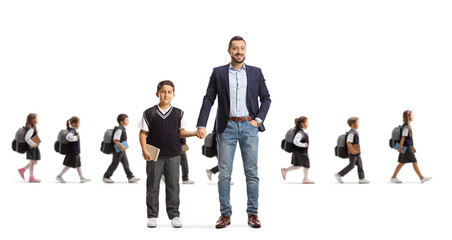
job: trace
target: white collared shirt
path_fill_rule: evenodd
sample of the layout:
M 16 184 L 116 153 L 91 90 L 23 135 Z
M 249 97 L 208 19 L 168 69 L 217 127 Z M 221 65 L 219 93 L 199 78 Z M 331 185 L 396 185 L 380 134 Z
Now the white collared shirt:
M 166 111 L 162 109 L 157 105 L 158 107 L 158 109 L 155 117 L 161 117 L 162 119 L 166 119 L 163 116 L 173 110 L 173 107 L 171 106 L 167 109 L 166 110 Z M 145 119 L 144 114 L 138 126 L 138 128 L 139 128 L 144 131 L 149 132 L 149 129 Z M 181 119 L 180 129 L 184 129 L 186 126 L 185 115 L 184 113 Z

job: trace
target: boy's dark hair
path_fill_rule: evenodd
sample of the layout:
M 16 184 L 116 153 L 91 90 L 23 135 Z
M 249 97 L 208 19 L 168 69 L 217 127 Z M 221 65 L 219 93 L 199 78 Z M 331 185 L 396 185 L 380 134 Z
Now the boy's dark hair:
M 359 119 L 358 117 L 351 117 L 347 120 L 347 124 L 351 127 L 352 127 L 352 125 L 356 123 Z
M 159 92 L 164 85 L 168 85 L 172 87 L 173 88 L 173 92 L 175 92 L 175 88 L 173 82 L 169 80 L 163 80 L 165 81 L 161 81 L 158 85 L 157 88 L 157 92 Z
M 246 44 L 246 42 L 242 37 L 238 36 L 233 36 L 235 37 L 231 38 L 231 40 L 230 40 L 228 49 L 230 49 L 233 41 L 240 41 L 240 40 L 245 42 L 245 46 Z
M 128 115 L 126 114 L 119 114 L 117 118 L 117 121 L 120 125 L 122 121 L 124 121 L 125 118 L 128 118 Z

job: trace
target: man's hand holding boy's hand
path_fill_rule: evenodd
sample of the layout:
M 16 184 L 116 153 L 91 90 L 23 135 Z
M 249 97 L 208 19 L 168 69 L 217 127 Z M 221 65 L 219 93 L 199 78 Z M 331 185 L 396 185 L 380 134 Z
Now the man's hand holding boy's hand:
M 196 135 L 198 138 L 203 139 L 206 135 L 206 128 L 204 127 L 199 127 L 201 128 L 197 128 Z

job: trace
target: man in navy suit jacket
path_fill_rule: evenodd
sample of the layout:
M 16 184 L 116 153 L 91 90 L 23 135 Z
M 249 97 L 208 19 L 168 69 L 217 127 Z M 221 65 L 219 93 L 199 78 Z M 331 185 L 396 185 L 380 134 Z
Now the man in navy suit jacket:
M 217 134 L 217 145 L 219 165 L 219 179 L 218 184 L 221 216 L 216 224 L 216 228 L 224 228 L 230 224 L 230 217 L 232 213 L 232 208 L 230 204 L 230 186 L 233 162 L 237 142 L 239 141 L 246 178 L 248 199 L 247 208 L 249 227 L 258 228 L 262 226 L 257 216 L 259 188 L 258 167 L 258 131 L 265 131 L 263 124 L 269 109 L 271 100 L 262 72 L 259 68 L 243 64 L 246 57 L 246 44 L 242 37 L 236 36 L 230 40 L 228 51 L 231 57 L 231 63 L 214 69 L 210 79 L 200 112 L 197 125 L 198 129 L 197 136 L 203 138 L 206 134 L 206 127 L 211 108 L 218 96 L 218 106 L 215 125 L 215 130 Z M 260 99 L 260 107 L 258 101 Z

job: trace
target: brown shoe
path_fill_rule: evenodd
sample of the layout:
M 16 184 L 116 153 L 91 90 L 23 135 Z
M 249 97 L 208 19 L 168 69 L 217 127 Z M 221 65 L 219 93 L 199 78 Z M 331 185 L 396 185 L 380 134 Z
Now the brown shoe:
M 215 228 L 216 227 L 218 229 L 225 228 L 229 225 L 231 224 L 230 216 L 224 215 L 222 214 L 220 218 L 217 220 Z
M 259 220 L 257 215 L 249 215 L 248 218 L 248 225 L 253 228 L 260 228 L 261 226 L 261 222 Z

